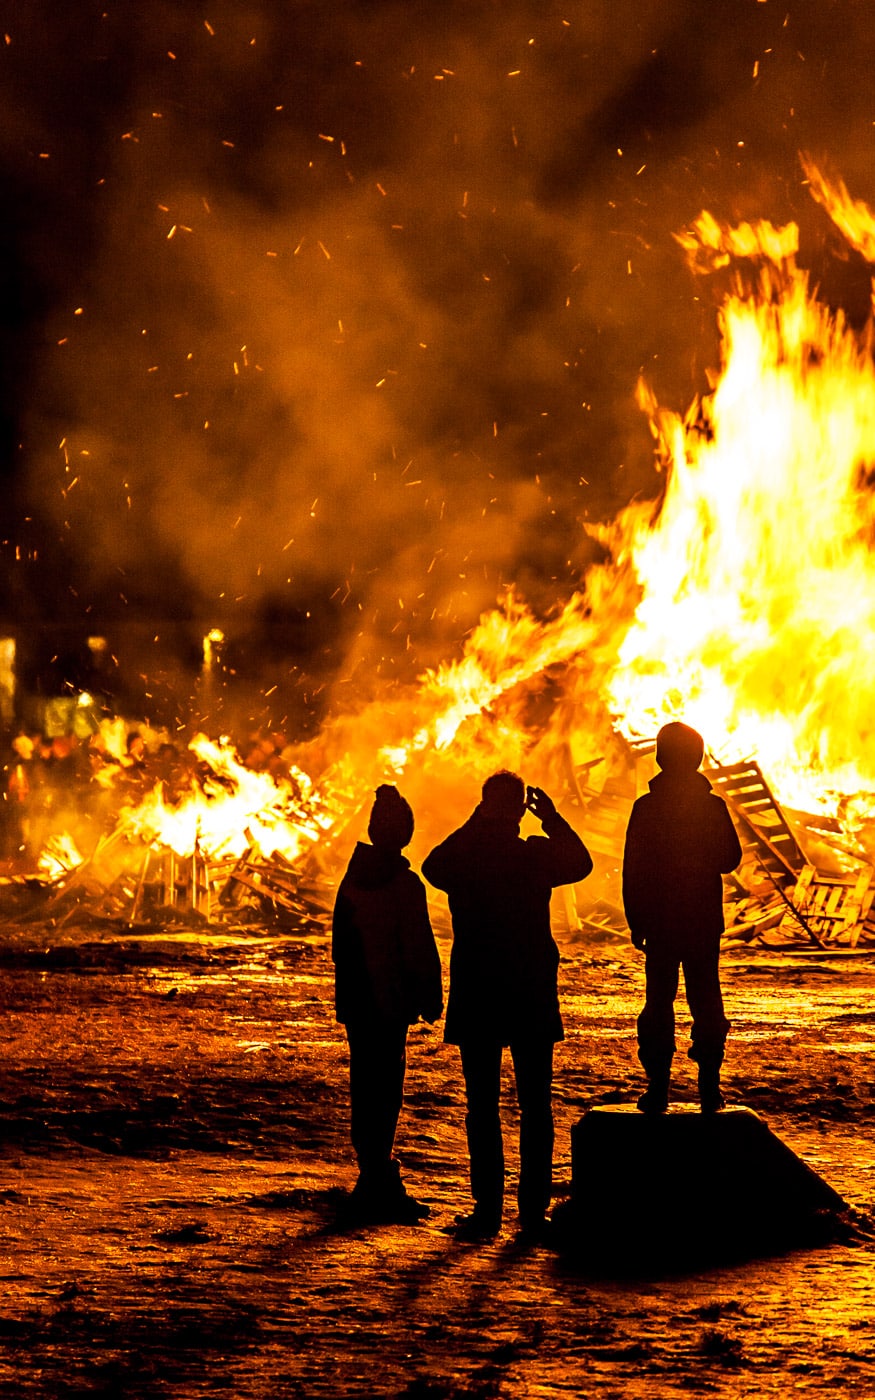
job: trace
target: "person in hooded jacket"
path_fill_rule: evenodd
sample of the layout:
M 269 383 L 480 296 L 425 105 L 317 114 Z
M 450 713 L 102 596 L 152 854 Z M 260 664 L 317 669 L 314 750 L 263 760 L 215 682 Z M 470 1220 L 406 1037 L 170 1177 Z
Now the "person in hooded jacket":
M 543 1230 L 552 1184 L 553 1125 L 551 1095 L 554 1044 L 564 1036 L 557 989 L 559 953 L 550 928 L 550 897 L 554 886 L 581 881 L 592 871 L 592 860 L 584 844 L 542 789 L 528 788 L 517 774 L 502 771 L 485 780 L 480 803 L 468 820 L 427 856 L 421 869 L 427 881 L 448 893 L 453 932 L 445 1042 L 459 1045 L 467 1099 L 466 1127 L 474 1211 L 458 1222 L 460 1236 L 488 1239 L 499 1232 L 503 1208 L 504 1160 L 499 1108 L 502 1049 L 510 1047 L 520 1108 L 520 1168 L 518 1202 L 522 1233 L 535 1236 Z M 544 835 L 521 838 L 518 829 L 527 808 L 541 821 Z
M 704 740 L 695 730 L 677 721 L 665 725 L 657 735 L 656 760 L 661 771 L 649 783 L 649 791 L 635 801 L 626 833 L 623 867 L 623 901 L 634 945 L 645 952 L 646 1000 L 637 1023 L 639 1057 L 649 1081 L 637 1105 L 643 1112 L 660 1113 L 667 1109 L 675 1036 L 674 1004 L 682 966 L 692 1025 L 690 1056 L 697 1064 L 701 1110 L 712 1113 L 725 1105 L 719 1081 L 729 1023 L 725 1017 L 719 974 L 720 941 L 724 929 L 722 876 L 735 869 L 743 856 L 739 840 L 724 800 L 712 791 L 710 781 L 698 770 L 704 755 Z
M 335 1003 L 337 1020 L 345 1026 L 349 1047 L 352 1142 L 360 1173 L 352 1195 L 352 1213 L 360 1220 L 412 1223 L 428 1214 L 430 1209 L 407 1194 L 392 1150 L 403 1099 L 408 1029 L 421 1017 L 434 1023 L 443 1010 L 440 960 L 430 923 L 424 885 L 402 852 L 413 836 L 413 811 L 395 787 L 382 784 L 377 790 L 367 829 L 371 844 L 358 842 L 338 890 L 333 916 L 332 953 L 335 966 Z

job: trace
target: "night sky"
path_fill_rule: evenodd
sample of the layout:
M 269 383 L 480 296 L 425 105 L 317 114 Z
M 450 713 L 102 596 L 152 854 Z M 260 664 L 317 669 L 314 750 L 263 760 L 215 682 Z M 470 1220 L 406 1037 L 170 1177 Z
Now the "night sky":
M 633 397 L 642 370 L 666 405 L 684 409 L 716 361 L 715 289 L 695 283 L 672 236 L 707 206 L 719 218 L 798 219 L 806 259 L 831 300 L 860 315 L 861 269 L 839 260 L 826 218 L 806 193 L 797 152 L 808 149 L 863 199 L 875 200 L 875 17 L 867 0 L 572 0 L 568 3 L 271 3 L 17 0 L 3 15 L 2 454 L 7 611 L 112 626 L 147 617 L 293 640 L 300 658 L 325 651 L 337 672 L 410 673 L 455 651 L 468 628 L 510 582 L 545 611 L 576 588 L 594 549 L 580 522 L 611 516 L 637 492 L 657 492 L 650 434 Z

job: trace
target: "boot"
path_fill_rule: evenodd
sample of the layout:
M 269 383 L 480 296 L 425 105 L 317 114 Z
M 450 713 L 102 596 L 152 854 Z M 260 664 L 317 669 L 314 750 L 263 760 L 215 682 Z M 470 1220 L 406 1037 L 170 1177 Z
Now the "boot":
M 725 1099 L 722 1093 L 720 1083 L 720 1064 L 706 1063 L 699 1064 L 698 1073 L 698 1089 L 701 1111 L 707 1114 L 717 1112 L 725 1106 Z
M 477 1202 L 471 1214 L 456 1216 L 453 1234 L 459 1240 L 473 1242 L 493 1239 L 499 1232 L 501 1227 L 502 1203 L 487 1205 Z
M 670 1065 L 668 1069 L 662 1068 L 654 1072 L 648 1072 L 648 1087 L 640 1096 L 637 1101 L 638 1110 L 649 1115 L 663 1114 L 667 1111 L 669 1100 Z
M 430 1207 L 408 1194 L 400 1175 L 400 1164 L 394 1158 L 374 1169 L 361 1173 L 351 1195 L 349 1205 L 350 1214 L 363 1224 L 414 1224 L 430 1215 Z

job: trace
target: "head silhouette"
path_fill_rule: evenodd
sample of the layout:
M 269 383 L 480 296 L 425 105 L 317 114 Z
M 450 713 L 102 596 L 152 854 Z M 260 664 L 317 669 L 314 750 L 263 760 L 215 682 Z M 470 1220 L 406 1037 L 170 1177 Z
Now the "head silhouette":
M 377 788 L 369 820 L 368 835 L 373 845 L 386 850 L 400 850 L 409 844 L 414 830 L 413 810 L 395 786 L 383 784 Z
M 490 819 L 520 822 L 525 812 L 525 785 L 522 778 L 516 774 L 507 770 L 502 770 L 488 777 L 482 787 L 482 813 Z
M 669 773 L 695 772 L 699 767 L 704 756 L 704 741 L 699 733 L 685 724 L 675 721 L 664 725 L 658 733 L 656 743 L 656 761 L 659 767 Z

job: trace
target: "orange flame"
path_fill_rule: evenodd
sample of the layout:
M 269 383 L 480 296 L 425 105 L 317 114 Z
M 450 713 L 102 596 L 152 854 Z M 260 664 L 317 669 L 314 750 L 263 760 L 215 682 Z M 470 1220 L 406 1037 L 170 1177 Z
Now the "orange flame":
M 178 803 L 167 804 L 161 782 L 135 807 L 123 809 L 121 816 L 128 834 L 149 843 L 157 842 L 187 857 L 197 848 L 207 857 L 240 856 L 252 844 L 268 857 L 278 852 L 295 862 L 333 823 L 335 817 L 327 800 L 314 792 L 311 780 L 301 770 L 293 769 L 287 779 L 274 780 L 270 775 L 249 770 L 240 761 L 227 738 L 216 742 L 197 734 L 190 746 L 205 766 L 200 783 L 192 781 L 188 794 Z
M 225 740 L 215 745 L 201 736 L 192 745 L 208 771 L 179 805 L 167 806 L 160 788 L 124 816 L 132 833 L 173 846 L 179 853 L 238 854 L 250 842 L 294 861 L 350 816 L 377 782 L 404 774 L 405 791 L 432 801 L 436 773 L 477 781 L 500 765 L 551 768 L 564 745 L 591 762 L 610 740 L 611 726 L 627 739 L 653 737 L 663 721 L 681 716 L 703 733 L 711 753 L 725 761 L 757 756 L 779 799 L 788 806 L 863 818 L 875 804 L 875 495 L 875 380 L 869 328 L 861 335 L 821 302 L 797 261 L 798 227 L 758 223 L 726 228 L 705 212 L 678 240 L 697 274 L 744 263 L 719 313 L 722 359 L 710 393 L 681 414 L 660 407 L 644 383 L 637 401 L 649 416 L 666 482 L 660 505 L 634 503 L 609 525 L 590 528 L 610 557 L 590 570 L 583 586 L 553 618 L 540 620 L 513 594 L 481 620 L 459 659 L 428 672 L 409 691 L 334 722 L 317 740 L 316 780 L 308 776 L 306 752 L 285 781 L 247 770 Z M 803 157 L 812 193 L 853 246 L 875 261 L 875 215 Z M 532 737 L 526 695 L 558 669 L 562 679 Z
M 875 455 L 875 379 L 868 333 L 860 338 L 840 315 L 819 304 L 795 258 L 795 237 L 768 224 L 727 231 L 718 244 L 713 220 L 701 221 L 682 240 L 693 260 L 718 248 L 758 260 L 759 271 L 751 294 L 736 287 L 721 310 L 722 366 L 714 391 L 683 417 L 660 409 L 644 388 L 639 391 L 668 471 L 665 494 L 656 526 L 650 531 L 634 515 L 628 519 L 631 554 L 643 594 L 608 686 L 610 708 L 627 734 L 652 734 L 661 721 L 682 712 L 723 758 L 757 756 L 785 803 L 814 810 L 836 805 L 839 794 L 875 793 L 875 671 L 870 642 L 875 620 L 874 507 L 870 481 Z

